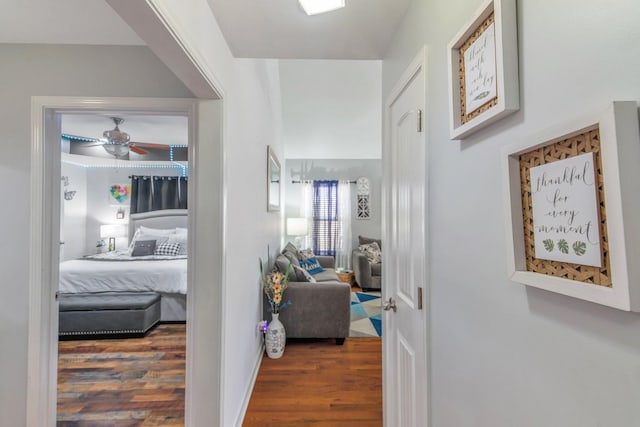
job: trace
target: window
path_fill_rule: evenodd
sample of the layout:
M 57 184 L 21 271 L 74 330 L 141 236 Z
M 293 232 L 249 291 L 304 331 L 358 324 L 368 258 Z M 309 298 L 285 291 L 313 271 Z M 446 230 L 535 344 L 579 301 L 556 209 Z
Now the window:
M 341 222 L 339 218 L 338 205 L 338 181 L 314 181 L 313 185 L 312 214 L 312 222 L 313 250 L 316 255 L 323 255 L 336 256 L 336 249 L 340 247 L 341 228 Z

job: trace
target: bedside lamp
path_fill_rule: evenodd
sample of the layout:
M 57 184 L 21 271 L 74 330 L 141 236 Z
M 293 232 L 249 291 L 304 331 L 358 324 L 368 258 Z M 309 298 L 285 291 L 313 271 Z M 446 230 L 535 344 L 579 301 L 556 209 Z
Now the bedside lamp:
M 295 236 L 296 240 L 296 244 L 301 250 L 301 246 L 299 243 L 299 238 L 301 241 L 301 236 L 308 236 L 308 222 L 306 218 L 287 218 L 287 234 L 290 236 Z
M 121 224 L 105 224 L 100 226 L 100 235 L 101 239 L 108 239 L 108 251 L 110 252 L 116 250 L 116 238 L 122 237 L 126 237 L 126 226 Z

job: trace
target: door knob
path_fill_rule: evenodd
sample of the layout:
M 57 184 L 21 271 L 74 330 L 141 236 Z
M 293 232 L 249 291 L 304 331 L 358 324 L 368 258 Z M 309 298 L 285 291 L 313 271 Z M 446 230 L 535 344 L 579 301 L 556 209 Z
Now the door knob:
M 392 310 L 393 310 L 394 313 L 397 312 L 397 308 L 395 300 L 391 297 L 389 297 L 389 300 L 384 302 L 383 306 L 383 310 L 387 311 Z

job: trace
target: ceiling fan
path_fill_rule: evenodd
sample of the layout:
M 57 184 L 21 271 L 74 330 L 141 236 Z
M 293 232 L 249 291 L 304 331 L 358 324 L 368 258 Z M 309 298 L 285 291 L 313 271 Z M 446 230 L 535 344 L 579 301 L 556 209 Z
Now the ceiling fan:
M 92 138 L 76 137 L 69 135 L 64 135 L 71 140 L 81 142 L 89 142 L 83 145 L 87 147 L 96 146 L 102 146 L 107 153 L 119 159 L 123 159 L 131 152 L 141 155 L 146 155 L 150 152 L 144 149 L 163 150 L 170 150 L 170 146 L 163 144 L 136 142 L 131 141 L 129 134 L 119 129 L 119 125 L 123 123 L 125 119 L 118 117 L 110 117 L 115 124 L 115 128 L 103 131 L 103 137 L 98 139 Z

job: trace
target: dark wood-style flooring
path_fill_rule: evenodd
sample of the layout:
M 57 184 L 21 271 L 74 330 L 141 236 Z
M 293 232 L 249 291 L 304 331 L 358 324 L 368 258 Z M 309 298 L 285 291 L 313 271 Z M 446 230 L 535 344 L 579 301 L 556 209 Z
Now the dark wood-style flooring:
M 66 341 L 59 341 L 57 427 L 107 427 L 184 426 L 185 356 L 185 324 L 160 324 L 143 338 Z
M 347 338 L 343 346 L 335 345 L 334 341 L 289 341 L 281 359 L 270 359 L 264 356 L 244 421 L 243 427 L 267 427 L 271 426 L 288 427 L 298 426 L 331 427 L 345 426 L 358 427 L 371 427 L 382 426 L 382 374 L 381 359 L 382 351 L 380 338 Z
M 184 426 L 185 324 L 161 324 L 143 338 L 98 340 L 64 341 L 59 342 L 57 427 L 123 427 Z M 337 346 L 333 340 L 289 340 L 283 358 L 275 360 L 264 357 L 244 421 L 244 427 L 333 426 L 373 427 L 382 426 L 382 395 L 381 338 L 347 338 L 343 346 Z

